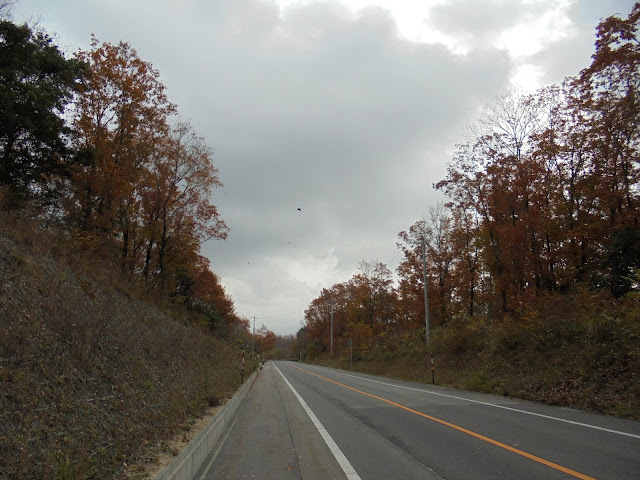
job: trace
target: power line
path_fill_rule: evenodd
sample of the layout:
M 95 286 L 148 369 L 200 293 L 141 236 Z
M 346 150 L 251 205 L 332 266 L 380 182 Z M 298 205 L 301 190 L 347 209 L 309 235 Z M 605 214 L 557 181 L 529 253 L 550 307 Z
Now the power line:
M 400 261 L 399 256 L 404 252 L 398 251 L 392 258 L 388 263 L 387 261 L 387 267 L 391 270 L 393 266 Z

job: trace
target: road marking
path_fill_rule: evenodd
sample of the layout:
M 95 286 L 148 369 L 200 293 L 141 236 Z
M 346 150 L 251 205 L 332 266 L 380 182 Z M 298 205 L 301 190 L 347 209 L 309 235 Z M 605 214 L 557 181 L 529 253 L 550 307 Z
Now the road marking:
M 327 431 L 311 409 L 278 368 L 278 367 L 274 365 L 275 368 L 282 377 L 302 406 L 312 421 L 345 474 L 348 480 L 361 480 L 358 474 Z
M 332 373 L 339 375 L 356 378 L 361 380 L 365 380 L 370 382 L 402 389 L 420 392 L 432 395 L 461 400 L 507 410 L 521 413 L 557 421 L 584 427 L 624 436 L 640 439 L 640 435 L 630 433 L 597 426 L 542 414 L 505 406 L 457 396 L 429 391 L 424 389 L 408 387 L 390 383 L 375 380 L 355 375 L 338 372 L 331 370 Z
M 484 441 L 517 454 L 582 480 L 597 480 L 594 478 L 586 475 L 554 463 L 503 443 L 470 430 L 440 419 L 423 413 L 406 406 L 379 396 L 374 395 L 335 381 L 328 378 L 296 366 L 292 366 L 295 368 L 330 382 L 361 394 L 384 402 L 395 406 L 409 412 L 420 416 L 454 429 Z

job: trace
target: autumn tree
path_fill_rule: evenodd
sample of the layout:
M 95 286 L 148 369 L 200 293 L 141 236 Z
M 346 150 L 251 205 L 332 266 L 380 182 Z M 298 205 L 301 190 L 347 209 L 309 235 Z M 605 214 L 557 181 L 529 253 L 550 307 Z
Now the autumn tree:
M 330 351 L 331 343 L 331 320 L 333 316 L 333 340 L 334 352 L 338 352 L 351 338 L 357 350 L 362 352 L 370 350 L 373 337 L 373 325 L 366 320 L 366 300 L 362 297 L 363 291 L 358 289 L 351 281 L 333 285 L 330 289 L 323 289 L 318 297 L 313 300 L 305 312 L 305 335 L 307 342 L 306 353 L 313 357 L 317 357 L 321 353 Z
M 593 200 L 600 210 L 599 217 L 607 222 L 595 231 L 601 235 L 597 239 L 607 253 L 607 257 L 599 266 L 605 270 L 600 273 L 605 279 L 596 278 L 596 284 L 604 283 L 617 295 L 623 294 L 629 289 L 621 287 L 631 285 L 622 279 L 640 265 L 640 259 L 625 252 L 633 251 L 640 227 L 640 151 L 640 125 L 638 121 L 640 114 L 640 43 L 638 37 L 638 24 L 640 20 L 640 3 L 636 3 L 627 18 L 612 16 L 602 21 L 596 29 L 596 48 L 591 65 L 582 71 L 576 81 L 580 104 L 590 122 L 587 140 L 589 145 L 592 175 L 599 181 L 594 182 Z
M 244 321 L 238 317 L 232 298 L 226 292 L 218 276 L 211 271 L 209 259 L 198 255 L 197 261 L 191 263 L 188 268 L 176 281 L 176 287 L 174 295 L 180 297 L 180 301 L 192 312 L 198 316 L 200 321 L 208 325 L 211 330 L 226 338 L 235 338 L 240 336 L 240 330 L 248 331 L 249 325 L 248 321 Z
M 306 326 L 302 326 L 296 333 L 290 347 L 290 350 L 294 359 L 306 358 L 307 354 L 307 347 L 309 343 Z
M 610 17 L 598 25 L 596 47 L 592 65 L 559 86 L 552 86 L 528 96 L 500 95 L 496 103 L 485 109 L 470 141 L 459 146 L 445 178 L 435 186 L 448 195 L 455 224 L 456 276 L 462 272 L 461 265 L 469 266 L 462 277 L 471 282 L 468 298 L 475 297 L 477 279 L 484 290 L 494 292 L 489 312 L 513 313 L 542 292 L 568 292 L 577 285 L 596 287 L 607 286 L 619 296 L 631 283 L 623 280 L 640 262 L 634 258 L 634 244 L 638 227 L 638 89 L 639 83 L 637 26 L 640 9 L 636 4 L 628 18 Z M 472 302 L 469 312 L 477 311 Z
M 340 350 L 345 339 L 353 338 L 356 351 L 362 355 L 378 347 L 388 332 L 401 341 L 424 328 L 423 282 L 421 244 L 425 240 L 430 311 L 435 325 L 447 326 L 449 318 L 475 319 L 481 315 L 492 320 L 521 320 L 535 312 L 540 300 L 590 289 L 608 289 L 617 298 L 637 287 L 637 273 L 640 268 L 640 223 L 638 208 L 640 198 L 639 127 L 640 45 L 637 36 L 640 8 L 638 2 L 626 19 L 615 16 L 603 20 L 597 28 L 596 49 L 592 64 L 577 76 L 525 96 L 515 90 L 496 97 L 496 101 L 483 110 L 467 141 L 458 145 L 444 178 L 434 186 L 448 197 L 448 203 L 430 208 L 429 215 L 399 234 L 398 246 L 405 255 L 397 270 L 399 287 L 393 289 L 382 266 L 361 263 L 361 271 L 348 281 L 323 290 L 305 312 L 307 351 L 314 357 L 329 346 L 329 316 L 333 304 L 335 340 Z
M 6 20 L 0 20 L 0 100 L 2 107 L 0 114 L 0 155 L 2 162 L 0 169 L 0 185 L 7 185 L 17 197 L 33 194 L 53 193 L 50 187 L 52 177 L 69 174 L 69 170 L 74 158 L 68 140 L 70 130 L 62 117 L 83 78 L 85 67 L 80 59 L 66 59 L 48 35 L 41 31 L 35 31 L 27 25 L 16 25 Z M 0 13 L 10 5 L 9 1 L 0 4 Z
M 548 279 L 547 284 L 557 291 L 566 291 L 574 282 L 583 282 L 593 260 L 593 251 L 594 243 L 590 225 L 595 213 L 592 193 L 594 185 L 589 173 L 589 149 L 587 140 L 588 122 L 584 111 L 576 99 L 575 81 L 568 79 L 560 86 L 548 87 L 539 93 L 548 97 L 550 108 L 549 122 L 546 129 L 535 137 L 536 145 L 534 155 L 540 164 L 544 165 L 545 185 L 545 207 L 547 212 L 544 244 L 548 265 Z
M 598 24 L 595 44 L 596 48 L 591 66 L 582 71 L 578 79 L 582 107 L 594 118 L 590 141 L 594 173 L 600 177 L 598 197 L 607 214 L 609 226 L 614 229 L 621 225 L 638 225 L 638 191 L 636 187 L 640 179 L 638 148 L 640 137 L 640 126 L 638 119 L 640 107 L 640 45 L 637 35 L 640 16 L 640 4 L 636 3 L 626 20 L 613 15 Z
M 75 173 L 73 180 L 73 195 L 69 204 L 69 212 L 75 226 L 83 236 L 92 235 L 101 239 L 111 248 L 118 250 L 122 269 L 134 275 L 140 275 L 166 293 L 174 295 L 192 280 L 193 266 L 198 264 L 200 247 L 208 239 L 225 239 L 228 230 L 211 200 L 213 189 L 221 186 L 217 170 L 212 163 L 212 150 L 187 122 L 169 121 L 177 109 L 167 98 L 157 70 L 139 58 L 135 50 L 125 43 L 101 45 L 94 37 L 91 51 L 78 53 L 78 58 L 89 65 L 90 71 L 86 84 L 74 107 L 75 144 L 77 149 L 88 152 L 87 160 Z
M 274 345 L 272 349 L 269 353 L 269 359 L 290 359 L 294 356 L 293 352 L 295 347 L 296 340 L 296 336 L 291 334 L 289 335 L 282 335 L 276 334 L 276 337 Z M 300 355 L 296 355 L 295 358 L 297 359 Z
M 480 255 L 481 245 L 479 237 L 480 225 L 478 212 L 471 209 L 458 207 L 451 209 L 452 220 L 451 243 L 452 254 L 454 258 L 454 268 L 451 278 L 452 288 L 455 292 L 455 298 L 458 309 L 452 309 L 452 313 L 459 313 L 464 312 L 469 318 L 480 312 L 478 306 L 484 304 L 482 296 L 485 290 L 483 283 L 483 266 Z
M 455 265 L 455 260 L 453 248 L 453 218 L 443 204 L 429 207 L 427 215 L 410 227 L 408 231 L 399 232 L 397 246 L 402 250 L 404 257 L 397 270 L 400 278 L 400 303 L 406 308 L 413 306 L 414 314 L 410 324 L 419 328 L 424 324 L 425 315 L 424 302 L 424 286 L 422 245 L 423 239 L 425 246 L 425 259 L 427 271 L 430 311 L 434 325 L 446 323 L 449 314 L 451 310 L 451 303 L 454 296 L 454 285 L 452 281 Z M 407 317 L 411 314 L 406 312 L 403 316 Z
M 314 343 L 325 352 L 329 347 L 330 343 L 330 320 L 332 305 L 333 302 L 334 318 L 336 309 L 343 310 L 338 306 L 341 302 L 341 296 L 337 295 L 339 288 L 335 285 L 330 289 L 322 289 L 320 295 L 313 300 L 305 311 L 305 331 L 310 343 Z
M 391 273 L 386 265 L 377 261 L 363 261 L 358 264 L 359 272 L 346 282 L 337 284 L 328 289 L 323 289 L 318 297 L 311 302 L 305 313 L 305 336 L 308 343 L 307 353 L 315 356 L 330 349 L 331 341 L 331 319 L 333 315 L 333 339 L 334 353 L 347 352 L 349 347 L 349 339 L 353 342 L 354 351 L 364 355 L 374 348 L 392 340 L 388 335 L 396 331 L 398 309 L 397 295 L 392 283 Z
M 171 129 L 163 144 L 164 148 L 154 153 L 147 172 L 147 182 L 140 187 L 140 194 L 143 215 L 140 221 L 145 242 L 143 274 L 147 277 L 153 270 L 157 273 L 165 290 L 170 273 L 168 269 L 181 269 L 181 260 L 187 260 L 197 254 L 201 244 L 210 239 L 224 239 L 227 235 L 227 226 L 219 217 L 217 209 L 211 201 L 213 189 L 222 186 L 211 160 L 212 152 L 202 137 L 198 136 L 188 123 L 181 123 Z
M 553 107 L 549 127 L 538 137 L 537 155 L 544 158 L 555 182 L 551 202 L 554 213 L 556 244 L 554 254 L 557 258 L 553 265 L 555 279 L 559 288 L 564 291 L 576 284 L 587 284 L 591 287 L 608 286 L 617 296 L 625 293 L 623 285 L 631 285 L 624 279 L 640 261 L 632 255 L 635 234 L 638 230 L 638 118 L 639 54 L 637 31 L 639 8 L 637 3 L 627 19 L 612 16 L 602 21 L 597 28 L 596 49 L 592 64 L 575 77 L 566 79 L 561 87 L 551 87 L 545 91 L 553 97 Z
M 425 220 L 422 219 L 412 225 L 409 229 L 398 234 L 399 239 L 396 245 L 403 253 L 404 257 L 397 268 L 399 280 L 398 290 L 399 326 L 404 330 L 415 330 L 421 328 L 424 324 L 425 315 L 424 292 L 424 279 L 422 271 L 422 256 L 421 243 L 425 233 Z
M 371 325 L 387 324 L 395 320 L 395 316 L 393 298 L 394 294 L 392 286 L 391 272 L 386 265 L 378 261 L 360 261 L 357 266 L 359 271 L 349 282 L 352 304 L 357 305 L 356 317 L 352 319 Z
M 130 231 L 136 227 L 135 222 L 139 201 L 136 190 L 154 151 L 168 134 L 168 116 L 174 113 L 176 107 L 167 100 L 164 86 L 159 79 L 159 72 L 148 63 L 140 59 L 134 49 L 124 42 L 114 45 L 106 43 L 100 44 L 94 36 L 91 51 L 79 51 L 77 58 L 89 65 L 89 73 L 82 92 L 78 97 L 73 108 L 74 143 L 77 149 L 90 152 L 91 156 L 82 169 L 78 169 L 74 178 L 75 198 L 72 213 L 79 228 L 84 231 L 96 230 L 120 238 L 123 259 L 127 257 L 130 247 L 128 240 Z
M 264 355 L 264 354 L 273 350 L 276 344 L 277 339 L 277 335 L 272 331 L 267 328 L 263 323 L 260 328 L 255 332 L 255 347 L 256 353 Z
M 425 254 L 433 268 L 431 270 L 435 277 L 436 288 L 431 290 L 435 305 L 435 310 L 439 312 L 440 322 L 444 324 L 451 307 L 450 305 L 453 293 L 451 277 L 454 268 L 453 245 L 452 237 L 453 229 L 453 220 L 448 210 L 443 205 L 429 206 L 425 228 Z
M 457 221 L 466 222 L 456 228 L 467 238 L 456 246 L 466 252 L 465 278 L 473 282 L 467 289 L 468 295 L 475 295 L 477 281 L 483 280 L 483 286 L 494 292 L 491 310 L 504 312 L 513 311 L 527 295 L 538 290 L 555 288 L 555 280 L 550 271 L 550 242 L 554 228 L 551 200 L 554 183 L 544 160 L 536 154 L 536 139 L 546 128 L 550 120 L 548 98 L 543 95 L 519 96 L 517 91 L 497 98 L 496 104 L 487 108 L 478 128 L 473 129 L 474 135 L 468 143 L 459 145 L 453 160 L 447 169 L 447 177 L 435 185 L 452 199 L 449 204 Z M 476 276 L 479 253 L 492 282 L 486 282 L 486 277 Z M 474 262 L 469 254 L 475 250 Z

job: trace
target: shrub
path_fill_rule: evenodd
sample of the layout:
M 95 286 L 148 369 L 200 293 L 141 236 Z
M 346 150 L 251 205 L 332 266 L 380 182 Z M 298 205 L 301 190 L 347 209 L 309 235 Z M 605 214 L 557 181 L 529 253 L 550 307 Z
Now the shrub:
M 0 230 L 14 234 L 13 240 L 0 236 L 0 431 L 0 478 L 121 478 L 127 465 L 145 455 L 206 409 L 228 397 L 240 385 L 239 350 L 189 324 L 188 318 L 177 310 L 163 308 L 142 297 L 119 275 L 98 262 L 98 257 L 79 259 L 67 256 L 65 248 L 53 252 L 55 233 L 33 224 L 3 217 Z M 35 225 L 41 233 L 27 235 L 27 230 Z M 29 249 L 20 244 L 22 237 L 28 237 Z M 248 361 L 245 373 L 253 371 L 254 365 Z

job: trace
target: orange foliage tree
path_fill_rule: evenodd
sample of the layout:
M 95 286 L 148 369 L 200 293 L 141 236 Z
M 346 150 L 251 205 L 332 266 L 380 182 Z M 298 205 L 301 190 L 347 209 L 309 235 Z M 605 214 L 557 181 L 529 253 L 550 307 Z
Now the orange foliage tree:
M 80 51 L 76 57 L 88 65 L 89 71 L 82 93 L 77 96 L 73 110 L 74 145 L 77 150 L 86 152 L 86 161 L 84 167 L 77 170 L 72 185 L 74 192 L 70 213 L 76 224 L 83 231 L 95 231 L 106 236 L 119 237 L 122 258 L 126 260 L 131 250 L 130 237 L 139 227 L 136 216 L 140 207 L 140 199 L 137 191 L 155 151 L 169 132 L 168 117 L 175 112 L 175 106 L 168 101 L 164 86 L 159 79 L 159 72 L 138 57 L 136 51 L 123 41 L 117 45 L 101 44 L 93 37 L 91 51 Z
M 334 306 L 334 345 L 343 348 L 345 339 L 353 338 L 355 350 L 362 354 L 384 343 L 384 337 L 401 338 L 403 333 L 424 329 L 424 290 L 422 268 L 421 240 L 425 238 L 430 312 L 433 326 L 445 325 L 450 318 L 471 319 L 480 315 L 492 319 L 526 317 L 542 296 L 562 295 L 586 289 L 607 289 L 616 297 L 624 295 L 638 284 L 635 276 L 640 268 L 640 42 L 637 36 L 640 8 L 637 2 L 627 18 L 610 17 L 598 24 L 592 64 L 575 77 L 527 96 L 514 91 L 498 96 L 495 102 L 485 108 L 468 142 L 458 145 L 445 177 L 434 186 L 450 199 L 444 206 L 431 207 L 429 215 L 399 234 L 398 246 L 405 255 L 397 270 L 398 288 L 392 288 L 386 267 L 369 265 L 349 281 L 323 290 L 306 311 L 305 337 L 315 354 L 328 349 L 331 302 Z
M 477 271 L 490 301 L 482 309 L 491 315 L 517 312 L 542 292 L 566 292 L 579 285 L 598 288 L 607 285 L 616 296 L 629 290 L 622 281 L 640 262 L 634 255 L 639 235 L 638 208 L 639 184 L 638 151 L 640 137 L 637 123 L 640 51 L 636 34 L 640 8 L 637 3 L 628 18 L 609 17 L 599 25 L 593 63 L 578 76 L 529 96 L 503 96 L 484 112 L 475 140 L 459 147 L 445 178 L 435 186 L 448 195 L 459 238 L 454 241 L 454 251 L 467 252 L 455 262 L 455 277 L 463 278 Z M 472 302 L 468 311 L 475 312 Z
M 277 336 L 274 332 L 269 330 L 263 323 L 260 328 L 255 332 L 255 349 L 258 354 L 263 354 L 270 351 L 274 349 L 277 340 Z
M 101 244 L 123 271 L 144 281 L 159 292 L 185 304 L 196 316 L 223 335 L 234 337 L 248 334 L 248 325 L 236 315 L 231 298 L 226 294 L 218 278 L 210 269 L 209 262 L 200 255 L 200 247 L 206 240 L 226 238 L 228 229 L 212 201 L 213 190 L 222 186 L 212 159 L 212 150 L 187 122 L 172 120 L 177 108 L 168 99 L 158 71 L 140 58 L 132 47 L 123 42 L 117 44 L 101 43 L 93 37 L 91 50 L 77 52 L 77 59 L 87 66 L 86 80 L 72 107 L 73 146 L 81 160 L 68 184 L 66 203 L 67 220 L 79 239 Z
M 211 330 L 215 331 L 225 338 L 246 340 L 249 330 L 249 321 L 238 316 L 232 299 L 226 292 L 217 275 L 211 271 L 209 260 L 199 255 L 197 261 L 189 265 L 188 270 L 178 277 L 176 293 L 186 305 L 188 309 L 195 313 L 203 323 L 207 324 Z
M 155 282 L 161 292 L 174 293 L 190 274 L 198 272 L 200 244 L 210 239 L 225 239 L 228 230 L 211 200 L 213 189 L 222 186 L 212 162 L 212 150 L 190 125 L 184 122 L 169 122 L 177 107 L 168 101 L 157 70 L 139 58 L 135 50 L 124 42 L 114 45 L 99 42 L 93 37 L 91 50 L 78 52 L 77 57 L 88 65 L 89 72 L 85 88 L 77 98 L 73 111 L 74 140 L 76 149 L 85 152 L 86 161 L 76 171 L 71 183 L 72 195 L 68 204 L 69 217 L 82 236 L 96 236 L 110 248 L 117 250 L 122 269 Z
M 410 227 L 409 231 L 400 232 L 398 246 L 403 251 L 404 257 L 398 268 L 400 301 L 403 311 L 404 323 L 416 328 L 423 326 L 425 317 L 422 242 L 424 238 L 428 283 L 430 312 L 434 325 L 444 324 L 453 307 L 454 291 L 452 276 L 454 267 L 453 234 L 453 219 L 443 204 L 430 207 L 427 216 Z
M 373 348 L 383 347 L 394 340 L 390 338 L 385 339 L 389 332 L 395 332 L 398 318 L 398 309 L 397 294 L 392 284 L 391 273 L 386 265 L 379 262 L 362 261 L 359 265 L 360 273 L 356 274 L 348 282 L 333 285 L 330 289 L 323 289 L 319 297 L 313 300 L 305 312 L 305 339 L 314 355 L 329 351 L 331 344 L 331 313 L 333 309 L 333 339 L 334 353 L 343 354 L 349 350 L 349 340 L 353 343 L 354 352 L 359 355 L 365 355 Z
M 227 227 L 219 217 L 217 209 L 211 202 L 212 189 L 222 186 L 211 160 L 211 150 L 188 124 L 182 123 L 173 128 L 163 143 L 165 147 L 154 156 L 147 172 L 147 181 L 141 185 L 140 194 L 142 209 L 141 223 L 144 242 L 144 265 L 142 269 L 144 277 L 154 272 L 160 277 L 163 289 L 167 288 L 167 280 L 178 271 L 187 268 L 191 258 L 197 255 L 200 245 L 210 239 L 224 239 L 227 235 Z

